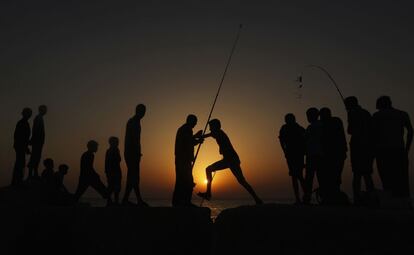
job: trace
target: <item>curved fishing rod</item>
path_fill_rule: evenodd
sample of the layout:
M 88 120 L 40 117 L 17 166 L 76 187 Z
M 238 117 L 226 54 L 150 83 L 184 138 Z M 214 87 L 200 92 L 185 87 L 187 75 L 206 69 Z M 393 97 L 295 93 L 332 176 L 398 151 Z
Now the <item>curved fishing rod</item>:
M 320 66 L 316 65 L 308 65 L 303 68 L 315 68 L 320 70 L 326 74 L 333 84 L 338 92 L 343 102 L 345 101 L 345 99 L 338 85 L 330 73 L 324 68 Z M 302 82 L 303 74 L 303 70 L 300 76 L 299 76 L 297 81 L 300 82 L 301 86 L 303 86 Z
M 228 59 L 225 68 L 216 94 L 206 123 L 202 134 L 204 136 L 207 130 L 208 125 L 215 107 L 216 103 L 222 87 L 225 78 L 229 67 L 231 62 L 232 57 L 235 51 L 240 35 L 242 28 L 242 24 L 240 24 L 239 27 L 236 38 L 234 42 Z M 192 171 L 193 169 L 195 164 L 202 144 L 199 144 L 197 148 L 196 152 L 192 166 Z M 200 207 L 201 206 L 204 200 L 203 199 L 201 203 Z M 213 177 L 214 179 L 214 174 Z

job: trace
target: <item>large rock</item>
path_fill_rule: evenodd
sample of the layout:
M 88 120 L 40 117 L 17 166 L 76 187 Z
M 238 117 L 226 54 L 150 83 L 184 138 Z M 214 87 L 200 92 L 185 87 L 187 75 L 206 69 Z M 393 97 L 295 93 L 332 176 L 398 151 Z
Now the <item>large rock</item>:
M 129 207 L 96 208 L 90 207 L 2 207 L 0 223 L 1 229 L 0 244 L 1 250 L 7 252 L 3 254 L 97 254 L 210 254 L 212 226 L 209 208 L 183 208 L 151 207 L 147 208 Z
M 371 254 L 375 255 L 388 254 L 405 254 L 414 250 L 414 213 L 410 210 L 377 210 L 365 208 L 341 207 L 303 207 L 275 205 L 256 206 L 248 206 L 224 210 L 217 218 L 215 224 L 215 234 L 213 250 L 213 254 L 302 254 L 327 254 L 331 255 L 340 254 Z

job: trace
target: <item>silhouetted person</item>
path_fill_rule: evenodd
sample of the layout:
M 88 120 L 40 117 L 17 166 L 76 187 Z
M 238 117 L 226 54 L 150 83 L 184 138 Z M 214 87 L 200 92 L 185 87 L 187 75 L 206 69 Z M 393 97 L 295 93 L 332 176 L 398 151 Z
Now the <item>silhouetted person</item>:
M 192 165 L 194 161 L 194 146 L 202 142 L 201 136 L 203 135 L 201 130 L 195 135 L 193 135 L 193 129 L 197 123 L 197 117 L 194 115 L 187 115 L 186 123 L 181 126 L 178 130 L 176 135 L 175 146 L 175 165 L 176 179 L 172 202 L 173 206 L 195 206 L 191 201 L 194 184 L 192 172 Z
M 23 182 L 24 174 L 24 169 L 26 165 L 26 154 L 30 154 L 29 145 L 31 131 L 30 126 L 28 121 L 32 115 L 32 110 L 29 108 L 24 108 L 22 112 L 22 119 L 18 121 L 15 129 L 14 136 L 14 149 L 16 154 L 16 158 L 14 168 L 12 180 L 12 185 L 15 186 L 20 184 Z
M 98 143 L 92 140 L 87 143 L 87 151 L 82 155 L 81 160 L 80 173 L 78 186 L 75 195 L 75 200 L 78 201 L 83 194 L 87 189 L 90 186 L 96 190 L 103 198 L 108 199 L 108 194 L 107 189 L 101 180 L 99 174 L 95 171 L 94 166 L 94 156 L 98 149 Z
M 55 175 L 54 166 L 54 162 L 52 159 L 48 158 L 43 161 L 43 164 L 45 168 L 42 172 L 41 177 L 42 182 L 49 188 L 53 186 L 54 182 L 54 173 Z
M 210 200 L 211 196 L 212 173 L 217 171 L 222 170 L 229 168 L 238 181 L 250 194 L 254 199 L 257 204 L 263 204 L 262 200 L 258 197 L 253 189 L 244 178 L 240 164 L 241 163 L 238 155 L 234 149 L 228 137 L 222 129 L 221 131 L 221 124 L 218 119 L 214 119 L 209 122 L 209 126 L 211 133 L 204 136 L 204 138 L 213 137 L 216 141 L 219 147 L 220 153 L 223 157 L 223 159 L 214 163 L 206 168 L 207 184 L 207 191 L 204 193 L 199 192 L 198 195 L 204 199 Z
M 54 173 L 53 177 L 54 185 L 54 189 L 62 193 L 70 194 L 65 185 L 64 184 L 64 177 L 67 175 L 69 167 L 65 164 L 60 164 L 62 165 L 59 165 L 58 171 Z
M 119 145 L 119 139 L 116 137 L 110 137 L 109 142 L 110 148 L 106 151 L 105 164 L 105 172 L 107 177 L 108 187 L 108 204 L 111 204 L 112 200 L 111 199 L 112 194 L 114 194 L 114 202 L 119 205 L 119 195 L 121 188 L 121 180 L 122 176 L 120 164 L 121 158 L 120 152 L 118 147 Z
M 42 151 L 45 140 L 45 132 L 43 116 L 47 114 L 47 108 L 45 105 L 41 105 L 38 110 L 40 110 L 38 114 L 35 118 L 33 122 L 32 132 L 32 136 L 30 142 L 32 147 L 32 151 L 30 159 L 28 166 L 29 170 L 29 174 L 28 178 L 39 178 L 38 170 L 39 164 L 41 159 Z
M 376 106 L 378 110 L 373 116 L 374 134 L 377 167 L 384 190 L 391 192 L 394 197 L 410 198 L 409 188 L 408 165 L 408 155 L 413 139 L 413 128 L 409 116 L 406 112 L 393 108 L 391 100 L 388 96 L 382 96 L 377 101 Z M 406 140 L 404 142 L 405 130 L 407 135 Z
M 304 165 L 305 147 L 305 129 L 297 123 L 294 115 L 290 113 L 285 116 L 285 123 L 280 130 L 279 134 L 279 138 L 281 146 L 283 150 L 288 165 L 289 171 L 289 175 L 291 176 L 296 202 L 297 204 L 301 203 L 299 185 L 300 184 L 304 193 L 306 188 L 304 179 L 303 174 Z
M 345 160 L 347 156 L 347 144 L 344 127 L 341 119 L 337 117 L 333 117 L 329 108 L 322 108 L 320 111 L 320 119 L 323 127 L 322 142 L 324 154 L 322 171 L 321 176 L 323 179 L 323 183 L 321 193 L 326 202 L 331 203 L 336 203 L 340 192 L 340 186 L 342 182 L 342 178 L 341 178 Z
M 126 164 L 128 169 L 127 174 L 126 188 L 123 200 L 123 204 L 127 205 L 130 204 L 129 199 L 130 194 L 133 189 L 136 195 L 138 206 L 148 206 L 147 202 L 144 202 L 141 196 L 139 183 L 140 181 L 140 163 L 142 155 L 141 146 L 141 125 L 140 120 L 145 116 L 146 108 L 144 104 L 139 104 L 136 108 L 136 112 L 134 116 L 128 120 L 126 129 L 125 142 L 124 156 Z
M 307 119 L 309 124 L 305 132 L 306 148 L 306 162 L 305 189 L 305 193 L 303 201 L 306 205 L 310 203 L 313 191 L 313 181 L 316 172 L 317 175 L 320 189 L 323 184 L 320 177 L 322 166 L 324 151 L 323 153 L 322 138 L 323 129 L 322 124 L 319 120 L 319 110 L 316 108 L 309 108 L 306 113 Z
M 70 193 L 67 189 L 64 184 L 64 177 L 67 175 L 69 167 L 65 164 L 60 164 L 62 165 L 59 165 L 58 171 L 54 173 L 53 178 L 53 193 L 51 197 L 52 201 L 50 202 L 55 205 L 71 205 L 75 202 L 73 194 Z
M 351 135 L 350 146 L 350 150 L 353 178 L 353 183 L 354 203 L 359 204 L 361 201 L 361 179 L 363 178 L 365 182 L 366 191 L 371 193 L 374 189 L 374 185 L 372 177 L 374 154 L 372 117 L 370 113 L 359 105 L 357 98 L 352 96 L 345 99 L 345 103 L 348 114 L 348 134 Z

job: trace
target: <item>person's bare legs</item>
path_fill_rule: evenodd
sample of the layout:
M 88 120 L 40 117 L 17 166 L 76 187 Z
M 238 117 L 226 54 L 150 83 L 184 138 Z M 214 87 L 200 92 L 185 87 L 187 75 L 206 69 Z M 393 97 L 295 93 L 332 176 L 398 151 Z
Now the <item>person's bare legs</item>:
M 263 202 L 257 195 L 254 190 L 251 186 L 246 180 L 243 175 L 240 165 L 235 165 L 230 168 L 232 172 L 235 176 L 236 177 L 238 182 L 247 190 L 254 199 L 257 205 L 258 204 L 263 204 Z
M 220 160 L 207 167 L 206 169 L 207 187 L 206 192 L 203 193 L 199 192 L 198 195 L 199 196 L 204 199 L 209 200 L 211 199 L 212 194 L 211 189 L 213 177 L 212 178 L 212 173 L 214 172 L 228 168 L 229 168 L 229 166 L 227 162 L 223 160 Z

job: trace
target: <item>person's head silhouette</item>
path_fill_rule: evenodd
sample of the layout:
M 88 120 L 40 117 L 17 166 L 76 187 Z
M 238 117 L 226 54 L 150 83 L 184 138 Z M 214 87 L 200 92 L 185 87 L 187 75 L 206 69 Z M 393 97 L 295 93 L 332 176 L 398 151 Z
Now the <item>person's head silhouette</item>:
M 117 137 L 111 136 L 113 137 L 110 137 L 108 142 L 109 142 L 110 147 L 118 147 L 119 145 L 119 139 Z
M 42 116 L 46 115 L 47 111 L 47 106 L 45 105 L 40 105 L 38 109 L 40 115 Z
M 59 165 L 59 169 L 58 170 L 60 174 L 65 175 L 68 173 L 68 169 L 69 169 L 68 165 L 64 164 L 60 164 L 62 165 Z
M 187 124 L 192 128 L 194 128 L 196 126 L 197 122 L 197 117 L 195 115 L 191 114 L 187 116 L 186 123 Z
M 392 102 L 390 97 L 388 96 L 382 96 L 378 98 L 376 104 L 376 108 L 379 110 L 388 109 L 392 108 Z
M 214 119 L 209 121 L 209 125 L 211 132 L 216 132 L 220 130 L 221 128 L 221 124 L 219 120 L 218 119 Z
M 43 165 L 44 165 L 46 169 L 53 169 L 54 167 L 54 161 L 50 158 L 48 158 L 43 161 Z
M 332 117 L 331 110 L 329 108 L 325 107 L 323 108 L 321 108 L 320 113 L 320 117 L 321 121 L 325 121 L 330 119 Z
M 146 108 L 144 104 L 138 104 L 136 107 L 136 111 L 135 115 L 140 119 L 141 119 L 145 116 L 146 110 Z
M 98 143 L 96 141 L 92 140 L 90 140 L 87 144 L 88 151 L 93 152 L 93 153 L 97 152 L 98 148 Z
M 285 123 L 289 125 L 297 123 L 296 122 L 296 118 L 294 114 L 290 113 L 289 113 L 285 115 Z
M 311 123 L 317 121 L 319 116 L 319 110 L 317 108 L 311 107 L 313 108 L 309 108 L 306 113 L 307 118 L 309 123 Z
M 31 109 L 26 107 L 26 108 L 23 109 L 22 114 L 23 119 L 27 119 L 26 120 L 30 119 L 30 118 L 32 115 L 32 111 Z
M 358 99 L 354 96 L 349 96 L 351 97 L 347 97 L 344 101 L 346 108 L 348 111 L 353 110 L 358 107 L 359 103 L 358 104 Z

